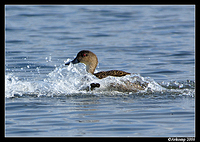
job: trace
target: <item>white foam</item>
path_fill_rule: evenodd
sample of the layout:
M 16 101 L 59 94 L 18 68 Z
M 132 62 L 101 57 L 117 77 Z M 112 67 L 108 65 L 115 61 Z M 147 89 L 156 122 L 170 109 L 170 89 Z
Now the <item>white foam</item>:
M 113 77 L 111 76 L 101 79 L 96 78 L 93 74 L 87 73 L 85 69 L 85 65 L 81 64 L 70 64 L 69 66 L 61 65 L 55 68 L 54 71 L 50 72 L 45 79 L 41 80 L 36 80 L 32 81 L 26 80 L 19 80 L 14 74 L 10 73 L 5 76 L 5 97 L 10 98 L 8 97 L 13 97 L 16 95 L 35 95 L 39 96 L 43 95 L 48 96 L 60 95 L 62 94 L 67 95 L 78 94 L 76 93 L 86 94 L 90 93 L 91 94 L 114 94 L 125 93 L 129 94 L 133 92 L 146 92 L 165 91 L 167 90 L 152 79 L 153 78 L 147 77 L 143 77 L 138 74 L 133 74 L 122 77 Z M 126 82 L 132 82 L 130 83 L 138 82 L 141 84 L 148 84 L 148 87 L 141 91 L 132 89 L 128 86 Z M 99 83 L 100 87 L 92 91 L 90 89 L 90 83 Z M 194 93 L 186 90 L 183 94 L 189 92 L 190 94 Z

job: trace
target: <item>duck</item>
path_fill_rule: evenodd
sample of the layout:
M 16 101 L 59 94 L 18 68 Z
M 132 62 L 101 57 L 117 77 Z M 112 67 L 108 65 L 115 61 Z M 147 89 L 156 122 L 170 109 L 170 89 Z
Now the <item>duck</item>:
M 101 71 L 97 73 L 94 73 L 95 70 L 98 64 L 98 59 L 96 55 L 92 52 L 88 50 L 81 50 L 73 60 L 69 62 L 65 63 L 65 65 L 69 65 L 70 63 L 75 64 L 80 63 L 84 63 L 86 66 L 86 70 L 87 72 L 92 74 L 98 78 L 98 79 L 102 79 L 108 77 L 108 76 L 121 77 L 128 75 L 131 75 L 131 73 L 119 70 Z M 122 89 L 119 89 L 120 88 L 118 87 L 122 85 L 116 84 L 118 85 L 111 84 L 114 88 L 118 88 L 119 91 L 120 90 L 124 91 L 124 89 L 123 88 L 129 88 L 129 91 L 131 87 L 133 91 L 134 90 L 144 90 L 146 88 L 147 84 L 141 84 L 140 82 L 136 82 L 132 83 L 129 81 L 125 82 L 126 86 L 122 87 L 119 87 L 122 88 Z M 98 83 L 91 83 L 90 85 L 92 90 L 97 87 L 98 89 L 100 86 L 100 84 Z

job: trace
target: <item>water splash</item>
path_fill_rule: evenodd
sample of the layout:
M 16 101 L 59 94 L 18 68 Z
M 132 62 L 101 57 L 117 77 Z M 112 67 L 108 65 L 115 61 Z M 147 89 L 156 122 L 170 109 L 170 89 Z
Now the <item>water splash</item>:
M 9 98 L 10 97 L 21 96 L 25 95 L 44 96 L 57 96 L 62 95 L 85 94 L 92 94 L 96 95 L 101 94 L 109 94 L 113 95 L 118 94 L 134 94 L 132 93 L 141 94 L 151 94 L 155 92 L 165 93 L 165 92 L 178 95 L 188 95 L 194 97 L 195 84 L 194 81 L 178 82 L 177 81 L 171 82 L 166 82 L 158 83 L 149 77 L 143 77 L 138 74 L 133 74 L 122 77 L 114 77 L 110 76 L 103 79 L 99 79 L 95 77 L 95 76 L 91 74 L 86 72 L 84 64 L 75 64 L 77 65 L 70 64 L 69 66 L 61 65 L 48 74 L 46 78 L 42 80 L 38 80 L 36 79 L 32 81 L 28 80 L 21 80 L 12 73 L 7 74 L 5 77 L 5 97 Z M 132 88 L 127 82 L 132 83 L 138 83 L 145 86 L 145 90 L 136 90 Z M 91 90 L 90 85 L 92 83 L 99 83 L 101 87 Z M 38 69 L 38 73 L 40 73 Z

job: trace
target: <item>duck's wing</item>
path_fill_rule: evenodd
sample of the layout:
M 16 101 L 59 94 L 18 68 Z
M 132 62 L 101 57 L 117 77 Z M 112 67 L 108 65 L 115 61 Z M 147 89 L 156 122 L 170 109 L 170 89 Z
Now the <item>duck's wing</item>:
M 103 71 L 96 73 L 94 73 L 95 76 L 100 79 L 104 78 L 108 76 L 112 76 L 119 77 L 127 75 L 131 74 L 130 73 L 118 70 L 112 70 L 108 71 Z

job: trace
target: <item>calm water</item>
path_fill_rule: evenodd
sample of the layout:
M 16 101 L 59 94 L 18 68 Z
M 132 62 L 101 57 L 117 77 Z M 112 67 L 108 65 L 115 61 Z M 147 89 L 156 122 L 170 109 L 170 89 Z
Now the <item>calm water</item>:
M 46 136 L 52 137 L 61 136 L 119 136 L 142 137 L 170 137 L 174 136 L 195 137 L 195 132 L 195 34 L 194 30 L 195 26 L 195 7 L 191 5 L 173 6 L 64 6 L 55 5 L 43 6 L 38 5 L 34 6 L 18 6 L 6 5 L 5 10 L 5 128 L 5 136 L 10 137 L 15 136 L 31 136 L 35 137 Z M 99 62 L 96 70 L 99 71 L 117 69 L 133 73 L 131 75 L 120 78 L 114 77 L 110 77 L 100 80 L 85 71 L 85 65 L 80 64 L 64 66 L 64 63 L 73 59 L 79 51 L 84 49 L 90 50 L 97 55 Z M 147 89 L 143 91 L 133 92 L 123 92 L 109 87 L 109 84 L 113 84 L 124 85 L 125 80 L 134 81 L 136 80 L 142 83 L 146 82 L 149 84 Z M 101 84 L 101 87 L 92 91 L 84 89 L 92 82 L 97 82 Z

